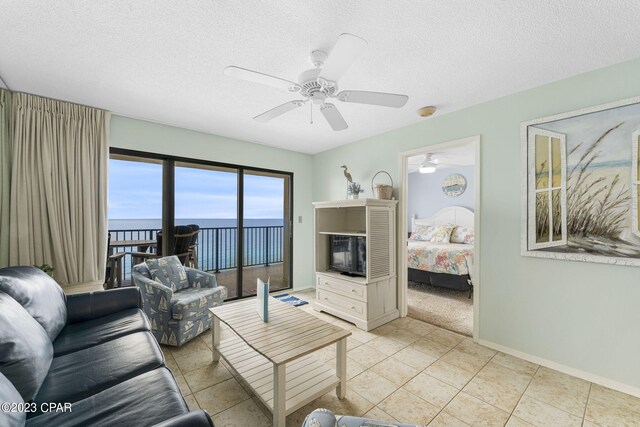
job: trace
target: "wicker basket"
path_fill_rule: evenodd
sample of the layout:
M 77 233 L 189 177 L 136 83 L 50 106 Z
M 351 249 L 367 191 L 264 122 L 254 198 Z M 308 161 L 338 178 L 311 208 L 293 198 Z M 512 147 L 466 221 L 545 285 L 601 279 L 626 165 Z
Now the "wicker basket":
M 393 186 L 393 182 L 392 178 L 388 172 L 384 171 L 378 171 L 374 176 L 371 183 L 372 187 L 373 194 L 376 199 L 388 200 L 392 199 Z M 374 180 L 379 173 L 383 173 L 387 175 L 391 181 L 391 185 L 387 184 L 374 184 Z

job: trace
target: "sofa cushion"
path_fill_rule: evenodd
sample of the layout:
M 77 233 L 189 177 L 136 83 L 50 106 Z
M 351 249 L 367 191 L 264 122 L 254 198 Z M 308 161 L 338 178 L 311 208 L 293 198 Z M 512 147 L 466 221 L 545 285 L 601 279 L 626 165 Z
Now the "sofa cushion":
M 53 349 L 49 337 L 43 328 L 20 304 L 7 294 L 0 292 L 0 373 L 4 374 L 13 384 L 25 401 L 31 400 L 38 392 L 47 374 L 53 358 Z
M 224 296 L 223 288 L 218 287 L 214 288 L 189 288 L 173 293 L 172 318 L 178 320 L 201 317 L 209 308 L 219 305 L 223 302 Z
M 186 272 L 184 267 L 177 256 L 169 256 L 167 257 L 151 259 L 145 261 L 149 270 L 152 279 L 161 283 L 166 286 L 171 288 L 175 292 L 181 289 L 189 288 L 189 284 Z
M 57 338 L 53 343 L 54 356 L 59 356 L 90 347 L 115 339 L 134 332 L 145 331 L 150 331 L 148 319 L 140 309 L 136 308 L 131 308 L 92 320 L 67 325 L 60 333 Z
M 29 313 L 46 331 L 51 341 L 55 339 L 66 323 L 67 317 L 65 296 L 61 287 L 48 275 L 38 268 L 26 266 L 0 268 L 0 291 L 4 292 L 12 297 L 26 309 Z
M 19 404 L 24 402 L 20 394 L 6 377 L 0 373 L 0 403 Z M 0 411 L 0 426 L 9 427 L 13 427 L 24 426 L 26 417 L 26 412 L 10 411 L 4 409 Z
M 71 412 L 47 412 L 27 420 L 27 426 L 59 427 L 72 426 L 126 426 L 153 425 L 169 418 L 185 413 L 188 409 L 172 374 L 167 368 L 163 367 L 142 374 L 81 400 L 71 403 Z
M 154 337 L 148 332 L 137 332 L 88 348 L 54 358 L 49 372 L 38 394 L 34 399 L 35 403 L 58 402 L 74 402 L 85 398 L 148 371 L 158 368 L 164 364 L 163 355 Z

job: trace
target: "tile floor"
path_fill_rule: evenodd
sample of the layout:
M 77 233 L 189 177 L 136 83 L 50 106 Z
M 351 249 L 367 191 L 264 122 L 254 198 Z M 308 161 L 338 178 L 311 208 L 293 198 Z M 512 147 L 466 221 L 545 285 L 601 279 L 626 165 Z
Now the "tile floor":
M 384 420 L 435 426 L 640 426 L 640 399 L 477 345 L 471 339 L 411 318 L 402 318 L 369 332 L 364 332 L 334 317 L 313 311 L 307 304 L 303 309 L 319 317 L 352 331 L 353 335 L 348 338 L 348 391 L 345 400 L 339 400 L 332 391 L 288 416 L 286 426 L 300 426 L 305 416 L 315 408 L 325 407 L 339 414 L 349 414 Z M 271 427 L 271 414 L 232 373 L 224 361 L 213 365 L 211 353 L 211 333 L 207 332 L 181 348 L 163 347 L 168 365 L 173 372 L 190 407 L 206 409 L 213 417 L 216 427 Z M 317 355 L 335 367 L 335 347 Z M 311 301 L 314 293 L 298 293 L 301 298 Z

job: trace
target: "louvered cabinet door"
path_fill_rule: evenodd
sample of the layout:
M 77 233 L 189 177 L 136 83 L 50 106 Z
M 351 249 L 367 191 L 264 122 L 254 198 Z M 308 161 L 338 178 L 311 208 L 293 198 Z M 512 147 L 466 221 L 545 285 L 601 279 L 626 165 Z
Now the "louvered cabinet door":
M 394 210 L 384 207 L 367 206 L 367 279 L 370 281 L 380 278 L 389 276 L 395 274 L 394 251 L 394 229 L 395 219 Z

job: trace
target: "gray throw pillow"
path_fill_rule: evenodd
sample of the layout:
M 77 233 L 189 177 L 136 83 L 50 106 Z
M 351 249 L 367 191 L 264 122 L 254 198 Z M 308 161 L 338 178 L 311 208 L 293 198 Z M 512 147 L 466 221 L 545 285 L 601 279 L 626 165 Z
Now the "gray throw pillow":
M 51 341 L 55 339 L 66 324 L 67 316 L 65 294 L 61 287 L 48 275 L 38 268 L 26 266 L 0 268 L 0 291 L 9 295 L 25 308 L 30 315 L 45 329 Z
M 5 376 L 0 373 L 0 403 L 19 404 L 24 402 L 21 396 L 10 381 Z M 0 410 L 0 425 L 7 427 L 21 427 L 25 425 L 26 421 L 26 412 Z
M 36 396 L 48 373 L 53 357 L 53 350 L 52 343 L 43 327 L 17 302 L 7 294 L 0 292 L 0 345 L 0 372 L 9 379 L 25 401 L 30 401 Z
M 161 283 L 166 286 L 171 288 L 175 292 L 189 287 L 186 271 L 177 256 L 170 256 L 168 257 L 150 259 L 146 261 L 147 266 L 149 270 L 152 279 Z

